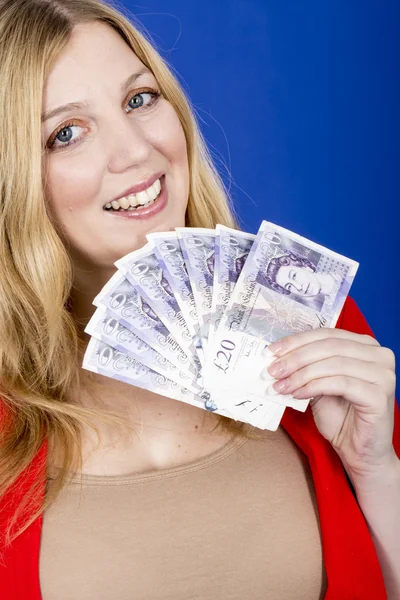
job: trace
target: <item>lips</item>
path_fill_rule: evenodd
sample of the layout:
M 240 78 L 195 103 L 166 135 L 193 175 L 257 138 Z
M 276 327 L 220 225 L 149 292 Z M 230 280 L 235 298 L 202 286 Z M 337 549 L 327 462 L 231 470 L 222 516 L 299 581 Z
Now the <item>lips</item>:
M 130 188 L 129 188 L 114 198 L 108 201 L 110 203 L 115 200 L 119 201 L 118 200 L 133 194 L 136 194 L 145 190 L 152 186 L 157 180 L 161 178 L 164 174 L 163 172 L 158 172 L 145 181 Z
M 161 191 L 157 199 L 147 206 L 142 206 L 125 210 L 103 210 L 103 213 L 109 218 L 118 218 L 126 221 L 133 220 L 149 219 L 161 212 L 165 209 L 168 203 L 168 189 L 165 180 L 165 176 L 161 176 Z
M 162 184 L 162 180 L 156 180 L 156 182 L 146 190 L 135 194 L 130 194 L 129 196 L 115 200 L 103 207 L 103 210 L 110 210 L 112 209 L 116 211 L 122 210 L 127 210 L 138 209 L 144 206 L 147 206 L 155 201 L 161 192 Z

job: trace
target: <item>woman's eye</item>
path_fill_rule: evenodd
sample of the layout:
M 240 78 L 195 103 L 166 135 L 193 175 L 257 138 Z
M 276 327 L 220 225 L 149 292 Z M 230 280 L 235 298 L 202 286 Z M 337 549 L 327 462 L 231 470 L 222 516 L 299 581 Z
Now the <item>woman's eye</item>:
M 147 105 L 146 103 L 144 107 L 151 106 L 156 102 L 159 97 L 160 94 L 156 92 L 152 92 L 148 91 L 149 92 L 141 92 L 137 93 L 131 97 L 128 103 L 128 105 L 134 100 L 140 97 L 146 96 L 150 96 L 151 100 Z M 132 106 L 133 109 L 142 108 L 143 104 L 143 102 L 139 103 L 137 103 Z
M 57 131 L 50 139 L 48 145 L 49 148 L 56 148 L 60 147 L 60 145 L 54 143 L 57 141 L 60 142 L 61 146 L 62 147 L 66 147 L 71 145 L 75 143 L 77 139 L 72 139 L 73 135 L 68 133 L 77 128 L 83 128 L 72 123 L 61 126 L 63 127 Z
M 74 121 L 72 122 L 62 125 L 50 138 L 46 145 L 48 149 L 64 149 L 80 141 L 80 137 L 73 139 L 73 135 L 69 133 L 72 129 L 77 128 L 85 129 Z M 124 110 L 129 114 L 132 112 L 146 110 L 154 105 L 161 95 L 159 92 L 147 91 L 140 92 L 137 92 L 129 98 L 128 105 L 132 110 Z M 143 99 L 145 96 L 150 97 L 150 101 L 146 103 Z M 132 101 L 134 102 L 132 106 Z

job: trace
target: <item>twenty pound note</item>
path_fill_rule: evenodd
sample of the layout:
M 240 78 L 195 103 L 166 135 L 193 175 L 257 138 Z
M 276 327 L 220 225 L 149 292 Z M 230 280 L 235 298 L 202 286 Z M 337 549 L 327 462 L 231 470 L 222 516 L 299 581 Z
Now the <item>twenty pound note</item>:
M 202 408 L 203 402 L 197 395 L 175 382 L 168 379 L 163 375 L 157 372 L 130 356 L 93 337 L 92 337 L 89 342 L 84 358 L 82 366 L 88 370 L 132 385 L 173 399 L 185 402 L 194 406 Z
M 273 391 L 268 392 L 274 379 L 269 383 L 260 378 L 260 374 L 267 361 L 264 350 L 271 343 L 290 334 L 320 327 L 334 327 L 350 289 L 359 264 L 285 229 L 267 222 L 263 221 L 240 275 L 209 350 L 203 372 L 205 388 L 209 389 L 242 390 L 260 400 L 271 401 L 302 410 L 306 409 L 309 400 L 293 400 L 290 395 L 280 395 Z
M 215 247 L 215 240 L 216 234 L 215 230 L 200 228 L 182 228 L 178 227 L 176 230 L 180 242 L 196 304 L 198 318 L 200 329 L 200 334 L 203 353 L 207 350 L 209 332 L 210 328 L 213 290 Z
M 174 364 L 181 370 L 187 370 L 196 380 L 199 375 L 198 370 L 191 358 L 182 348 L 158 316 L 130 282 L 121 272 L 117 271 L 110 279 L 93 301 L 96 307 L 103 307 L 109 316 L 113 317 L 119 322 Z
M 84 369 L 131 385 L 169 398 L 187 403 L 198 408 L 204 408 L 204 398 L 164 376 L 132 357 L 92 336 L 87 347 L 82 365 Z M 233 418 L 232 414 L 226 409 L 215 407 L 213 411 L 222 416 Z M 275 427 L 275 421 L 271 420 L 272 426 Z
M 189 371 L 179 369 L 159 352 L 151 347 L 143 340 L 117 320 L 106 313 L 104 307 L 98 307 L 85 328 L 86 333 L 134 359 L 181 386 L 195 393 L 201 392 L 201 388 L 196 381 L 195 376 Z
M 149 243 L 142 248 L 126 255 L 115 263 L 118 269 L 122 272 L 157 315 L 181 346 L 193 354 L 192 337 L 183 314 L 168 280 L 154 252 L 153 244 Z
M 177 233 L 175 232 L 164 232 L 147 234 L 146 237 L 153 246 L 153 249 L 165 277 L 174 293 L 177 302 L 181 310 L 192 337 L 192 341 L 201 362 L 204 363 L 204 358 L 201 348 L 201 338 L 199 332 L 200 327 L 199 325 L 196 305 L 185 261 L 180 244 Z
M 212 303 L 212 313 L 209 338 L 211 338 L 217 329 L 227 306 L 256 236 L 252 234 L 232 229 L 222 225 L 216 225 L 215 260 Z

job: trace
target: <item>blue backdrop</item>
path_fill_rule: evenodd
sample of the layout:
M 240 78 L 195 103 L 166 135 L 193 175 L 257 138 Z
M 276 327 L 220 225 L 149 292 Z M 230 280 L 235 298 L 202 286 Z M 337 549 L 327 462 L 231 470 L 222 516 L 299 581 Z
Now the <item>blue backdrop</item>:
M 142 0 L 140 5 L 124 0 L 124 6 L 148 31 L 161 54 L 176 71 L 196 110 L 201 126 L 223 178 L 229 185 L 244 229 L 255 233 L 262 218 L 279 224 L 358 261 L 360 265 L 351 293 L 366 317 L 380 343 L 391 348 L 399 357 L 399 262 L 396 254 L 399 223 L 399 142 L 400 138 L 399 49 L 400 2 L 396 0 L 302 0 L 215 0 L 208 2 L 193 0 Z

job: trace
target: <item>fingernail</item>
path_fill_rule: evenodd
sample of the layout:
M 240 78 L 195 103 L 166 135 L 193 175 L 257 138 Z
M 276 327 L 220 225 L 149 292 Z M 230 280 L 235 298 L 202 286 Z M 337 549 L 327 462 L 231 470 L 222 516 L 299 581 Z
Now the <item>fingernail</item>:
M 268 346 L 268 350 L 273 354 L 275 355 L 281 351 L 283 347 L 283 344 L 279 339 Z
M 261 379 L 262 379 L 266 381 L 270 381 L 275 379 L 275 378 L 271 376 L 267 368 L 266 368 L 262 370 L 260 375 Z
M 284 361 L 276 360 L 268 367 L 268 371 L 274 378 L 278 379 L 281 378 L 283 374 L 284 375 L 286 368 Z
M 272 384 L 267 388 L 266 393 L 268 395 L 273 395 L 271 396 L 278 395 L 279 393 L 278 391 L 274 389 L 273 384 Z
M 288 381 L 286 380 L 282 380 L 273 384 L 273 388 L 279 393 L 281 393 L 286 389 L 289 387 Z
M 265 346 L 261 353 L 261 355 L 262 357 L 267 358 L 275 358 L 275 357 L 274 353 L 270 351 L 269 346 Z

